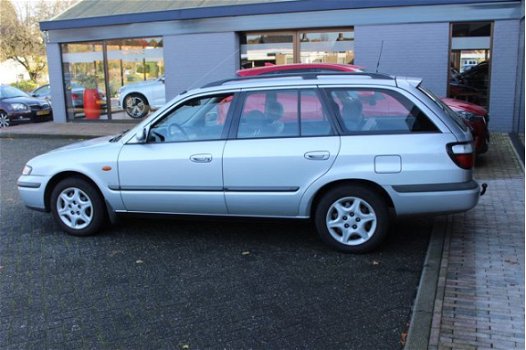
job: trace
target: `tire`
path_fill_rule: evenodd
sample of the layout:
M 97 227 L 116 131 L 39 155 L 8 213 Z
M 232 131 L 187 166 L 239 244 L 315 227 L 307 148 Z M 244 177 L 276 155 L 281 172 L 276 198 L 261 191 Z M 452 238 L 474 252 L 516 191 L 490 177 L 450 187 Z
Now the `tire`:
M 131 117 L 135 119 L 140 119 L 147 115 L 150 110 L 150 107 L 147 100 L 144 96 L 140 94 L 133 93 L 128 95 L 124 98 L 124 103 L 123 103 L 126 113 Z
M 386 237 L 389 226 L 389 211 L 383 198 L 376 192 L 366 187 L 354 185 L 336 187 L 323 196 L 316 207 L 315 216 L 315 224 L 321 239 L 327 244 L 341 251 L 349 253 L 366 253 L 375 249 Z
M 10 125 L 10 121 L 8 116 L 6 112 L 2 111 L 0 111 L 0 128 L 8 127 Z
M 52 214 L 55 220 L 64 231 L 71 235 L 78 236 L 85 236 L 94 234 L 98 232 L 106 221 L 105 205 L 101 196 L 97 190 L 92 184 L 81 178 L 71 177 L 61 181 L 56 185 L 51 194 L 51 199 L 50 206 Z

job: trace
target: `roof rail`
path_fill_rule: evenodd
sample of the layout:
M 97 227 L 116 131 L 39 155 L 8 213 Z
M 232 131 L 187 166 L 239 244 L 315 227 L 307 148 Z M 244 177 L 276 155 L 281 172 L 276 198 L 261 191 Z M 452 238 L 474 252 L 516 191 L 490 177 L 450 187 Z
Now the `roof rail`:
M 230 78 L 209 83 L 201 87 L 206 88 L 211 87 L 220 86 L 226 83 L 236 81 L 242 81 L 260 79 L 272 79 L 290 77 L 296 77 L 301 78 L 305 80 L 311 80 L 318 79 L 319 76 L 364 76 L 369 77 L 373 79 L 385 79 L 394 80 L 394 77 L 387 74 L 380 73 L 358 72 L 345 72 L 319 72 L 297 73 L 269 74 L 265 74 L 259 75 Z

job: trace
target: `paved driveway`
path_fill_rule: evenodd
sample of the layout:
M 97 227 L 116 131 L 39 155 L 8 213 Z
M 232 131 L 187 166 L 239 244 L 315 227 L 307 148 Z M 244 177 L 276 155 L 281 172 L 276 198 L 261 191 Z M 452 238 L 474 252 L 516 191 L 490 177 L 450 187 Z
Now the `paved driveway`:
M 320 242 L 309 223 L 300 221 L 166 220 L 131 219 L 94 237 L 76 238 L 61 233 L 48 214 L 32 211 L 22 205 L 16 189 L 16 180 L 25 162 L 32 156 L 73 141 L 52 139 L 0 139 L 0 348 L 103 348 L 202 349 L 209 348 L 246 349 L 308 348 L 317 349 L 400 349 L 400 336 L 405 331 L 422 266 L 431 227 L 431 218 L 399 221 L 386 243 L 377 253 L 366 255 L 344 255 L 329 249 Z

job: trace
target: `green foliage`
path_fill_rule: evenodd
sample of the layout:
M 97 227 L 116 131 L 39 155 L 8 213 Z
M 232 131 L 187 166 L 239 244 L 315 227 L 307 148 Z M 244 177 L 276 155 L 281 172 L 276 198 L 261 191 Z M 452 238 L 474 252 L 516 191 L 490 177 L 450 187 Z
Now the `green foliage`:
M 143 80 L 142 77 L 135 74 L 129 74 L 127 75 L 126 76 L 126 80 L 125 84 L 128 83 L 139 81 Z
M 77 82 L 81 85 L 86 89 L 96 89 L 97 87 L 97 77 L 92 75 L 84 74 L 78 74 L 76 78 Z
M 31 80 L 24 80 L 14 83 L 13 83 L 10 85 L 26 92 L 30 92 L 37 88 L 38 84 Z
M 137 68 L 137 73 L 149 73 L 150 71 L 150 66 L 148 65 L 139 65 Z

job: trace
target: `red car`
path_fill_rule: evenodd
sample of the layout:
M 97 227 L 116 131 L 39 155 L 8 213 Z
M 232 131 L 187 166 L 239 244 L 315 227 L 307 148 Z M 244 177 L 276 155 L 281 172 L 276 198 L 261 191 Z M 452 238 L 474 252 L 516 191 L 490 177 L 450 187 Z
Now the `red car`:
M 487 153 L 490 136 L 488 128 L 489 117 L 486 109 L 470 102 L 449 98 L 440 99 L 449 107 L 460 115 L 469 127 L 471 128 L 475 144 L 477 154 Z M 354 72 L 364 72 L 363 67 L 347 64 L 315 63 L 309 64 L 265 65 L 267 66 L 248 69 L 237 70 L 237 75 L 243 77 L 289 73 L 315 73 Z

